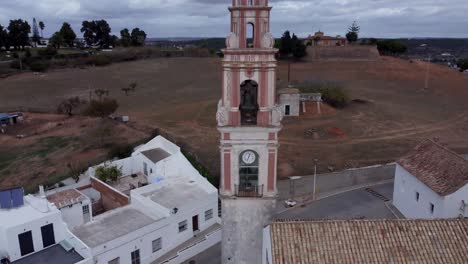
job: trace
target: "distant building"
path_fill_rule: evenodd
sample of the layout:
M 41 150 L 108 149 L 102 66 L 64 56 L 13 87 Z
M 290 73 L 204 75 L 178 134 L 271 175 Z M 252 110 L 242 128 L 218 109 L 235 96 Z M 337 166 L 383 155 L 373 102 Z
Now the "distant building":
M 349 43 L 347 39 L 340 36 L 339 35 L 334 37 L 330 36 L 325 36 L 323 32 L 319 31 L 314 33 L 314 35 L 310 35 L 304 40 L 304 44 L 312 46 L 325 47 L 345 46 Z
M 10 125 L 15 124 L 22 120 L 23 116 L 21 113 L 0 113 L 0 125 Z
M 394 188 L 393 203 L 398 210 L 407 218 L 421 218 L 425 219 L 438 218 L 463 218 L 468 216 L 468 209 L 466 205 L 468 202 L 468 161 L 464 157 L 453 152 L 447 148 L 430 140 L 426 140 L 398 161 L 396 167 Z
M 71 189 L 60 192 L 52 194 L 47 196 L 48 201 L 54 204 L 62 213 L 62 217 L 67 224 L 69 229 L 73 229 L 74 227 L 82 225 L 92 220 L 92 210 L 91 199 L 79 191 L 75 189 Z
M 266 227 L 263 232 L 263 247 L 262 264 L 286 264 L 309 263 L 321 264 L 334 263 L 373 263 L 377 264 L 402 263 L 424 264 L 429 263 L 442 263 L 451 264 L 468 263 L 468 239 L 466 233 L 468 229 L 468 221 L 464 220 L 340 220 L 335 221 L 308 221 L 286 222 L 275 222 Z
M 300 112 L 300 93 L 298 89 L 292 88 L 286 88 L 278 91 L 279 102 L 279 106 L 281 107 L 284 116 L 299 116 Z

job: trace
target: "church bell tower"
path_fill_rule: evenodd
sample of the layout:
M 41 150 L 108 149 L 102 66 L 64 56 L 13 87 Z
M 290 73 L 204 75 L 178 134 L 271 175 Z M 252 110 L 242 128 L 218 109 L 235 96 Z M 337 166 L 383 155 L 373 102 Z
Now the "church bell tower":
M 270 31 L 270 8 L 267 0 L 232 0 L 232 5 L 229 9 L 231 16 L 231 32 L 226 41 L 226 49 L 223 50 L 224 56 L 222 63 L 222 97 L 218 104 L 217 119 L 220 135 L 221 175 L 220 194 L 222 198 L 223 228 L 222 253 L 222 263 L 249 264 L 261 263 L 262 233 L 264 225 L 268 224 L 271 212 L 275 205 L 277 169 L 278 134 L 281 129 L 282 110 L 276 104 L 276 65 L 275 55 L 278 50 L 273 48 L 275 41 Z

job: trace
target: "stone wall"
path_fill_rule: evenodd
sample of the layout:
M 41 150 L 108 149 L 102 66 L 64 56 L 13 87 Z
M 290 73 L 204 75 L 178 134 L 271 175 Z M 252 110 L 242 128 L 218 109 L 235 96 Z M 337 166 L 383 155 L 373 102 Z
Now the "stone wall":
M 316 194 L 319 195 L 323 194 L 365 185 L 372 185 L 372 184 L 393 179 L 395 174 L 395 163 L 390 164 L 379 165 L 361 168 L 355 168 L 337 172 L 317 175 L 316 186 Z M 313 194 L 313 175 L 304 176 L 299 180 L 295 180 L 295 196 L 308 195 Z M 290 189 L 290 180 L 282 180 L 278 182 L 279 195 L 283 199 L 291 198 Z
M 91 179 L 91 184 L 94 189 L 98 191 L 101 195 L 102 205 L 106 211 L 110 210 L 130 204 L 129 203 L 129 198 L 123 194 L 120 193 L 111 188 L 100 181 L 96 179 L 92 178 Z

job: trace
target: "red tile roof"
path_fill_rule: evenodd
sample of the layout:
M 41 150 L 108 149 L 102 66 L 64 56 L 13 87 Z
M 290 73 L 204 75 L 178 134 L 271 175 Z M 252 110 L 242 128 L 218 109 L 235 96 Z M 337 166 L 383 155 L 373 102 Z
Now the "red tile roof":
M 270 225 L 272 264 L 296 264 L 300 263 L 329 264 L 360 264 L 371 263 L 375 264 L 404 263 L 422 264 L 431 263 L 457 264 L 468 263 L 468 220 L 345 220 L 341 221 L 308 221 L 286 222 L 275 222 Z
M 419 145 L 398 161 L 397 163 L 406 170 L 421 181 L 435 192 L 442 196 L 445 196 L 455 192 L 464 186 L 468 183 L 468 161 L 461 156 L 457 154 L 445 147 L 430 140 L 426 140 L 421 144 Z
M 87 197 L 80 192 L 75 189 L 69 189 L 71 190 L 67 190 L 49 195 L 47 198 L 48 201 L 55 204 L 56 207 L 60 209 L 61 208 L 83 201 L 87 199 Z

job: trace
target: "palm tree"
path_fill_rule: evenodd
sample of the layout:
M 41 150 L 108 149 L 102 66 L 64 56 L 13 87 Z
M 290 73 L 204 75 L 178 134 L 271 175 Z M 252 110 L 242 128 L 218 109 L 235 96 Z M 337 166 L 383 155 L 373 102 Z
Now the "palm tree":
M 39 23 L 39 27 L 41 30 L 41 36 L 43 39 L 43 31 L 45 27 L 45 25 L 43 21 L 40 21 Z

